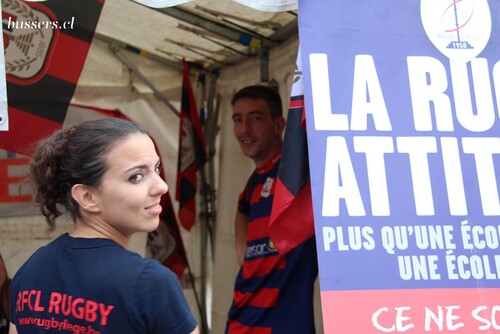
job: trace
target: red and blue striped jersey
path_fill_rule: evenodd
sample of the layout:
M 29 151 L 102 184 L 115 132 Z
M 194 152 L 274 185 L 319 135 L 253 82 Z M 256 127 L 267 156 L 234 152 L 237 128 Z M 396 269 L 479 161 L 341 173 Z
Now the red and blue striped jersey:
M 257 333 L 262 334 L 296 333 L 307 334 L 315 333 L 314 324 L 313 299 L 313 286 L 318 272 L 315 239 L 310 238 L 283 256 L 275 248 L 269 236 L 269 223 L 276 179 L 278 171 L 280 154 L 263 166 L 256 169 L 249 179 L 244 190 L 239 197 L 238 211 L 248 217 L 248 224 L 247 249 L 243 264 L 236 279 L 233 303 L 229 311 L 226 329 L 227 334 Z

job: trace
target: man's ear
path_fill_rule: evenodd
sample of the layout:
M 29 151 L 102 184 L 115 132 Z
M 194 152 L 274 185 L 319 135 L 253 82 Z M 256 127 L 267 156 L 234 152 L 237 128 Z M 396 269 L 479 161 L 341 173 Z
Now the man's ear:
M 280 136 L 281 136 L 285 128 L 286 122 L 284 117 L 279 117 L 275 119 L 274 123 L 274 127 L 275 135 Z
M 91 212 L 97 212 L 100 210 L 96 200 L 96 195 L 93 189 L 81 184 L 76 184 L 71 188 L 71 193 L 73 198 L 79 205 L 81 209 Z

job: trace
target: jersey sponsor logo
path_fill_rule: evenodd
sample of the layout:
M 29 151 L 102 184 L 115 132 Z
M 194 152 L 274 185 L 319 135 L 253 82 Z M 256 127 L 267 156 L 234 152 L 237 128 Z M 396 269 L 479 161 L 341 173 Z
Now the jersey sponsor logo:
M 271 240 L 266 240 L 265 242 L 257 243 L 258 244 L 248 245 L 246 253 L 245 258 L 248 259 L 265 256 L 270 254 L 277 253 L 277 251 L 274 245 Z

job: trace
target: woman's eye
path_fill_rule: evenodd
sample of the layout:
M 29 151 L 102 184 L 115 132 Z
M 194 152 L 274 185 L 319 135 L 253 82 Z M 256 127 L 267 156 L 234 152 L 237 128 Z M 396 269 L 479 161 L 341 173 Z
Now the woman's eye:
M 135 173 L 137 174 L 133 174 L 129 179 L 129 181 L 133 182 L 137 182 L 141 180 L 143 177 L 142 173 Z
M 160 174 L 161 170 L 161 167 L 160 166 L 156 166 L 155 168 L 155 172 L 156 174 Z

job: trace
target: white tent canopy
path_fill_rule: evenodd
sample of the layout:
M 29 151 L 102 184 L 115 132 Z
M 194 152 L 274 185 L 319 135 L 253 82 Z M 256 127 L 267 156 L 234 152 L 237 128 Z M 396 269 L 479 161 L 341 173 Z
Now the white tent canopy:
M 215 119 L 212 130 L 216 135 L 214 140 L 213 175 L 210 185 L 215 192 L 215 224 L 213 254 L 210 245 L 202 246 L 204 220 L 200 218 L 191 232 L 181 231 L 199 292 L 203 292 L 210 333 L 223 333 L 227 314 L 232 298 L 234 281 L 238 268 L 235 254 L 233 225 L 237 198 L 255 165 L 241 153 L 232 131 L 230 98 L 239 89 L 247 85 L 260 83 L 277 85 L 285 106 L 289 97 L 295 66 L 298 44 L 296 0 L 204 0 L 182 1 L 158 0 L 106 0 L 89 53 L 72 102 L 74 104 L 107 109 L 119 109 L 128 116 L 144 124 L 150 129 L 158 144 L 170 190 L 175 189 L 178 139 L 178 118 L 174 111 L 179 109 L 182 83 L 181 62 L 184 58 L 199 69 L 191 78 L 198 106 L 207 101 L 209 111 Z M 6 261 L 11 276 L 33 251 L 59 234 L 70 229 L 72 224 L 61 218 L 56 231 L 48 231 L 43 218 L 39 215 L 0 218 L 0 252 Z M 137 235 L 131 248 L 144 256 L 146 235 Z M 185 291 L 195 316 L 200 319 L 195 299 L 189 284 L 184 281 Z M 66 122 L 74 122 L 83 112 L 77 108 L 71 108 Z M 319 299 L 317 299 L 318 333 L 322 333 Z M 200 282 L 207 283 L 202 289 Z

